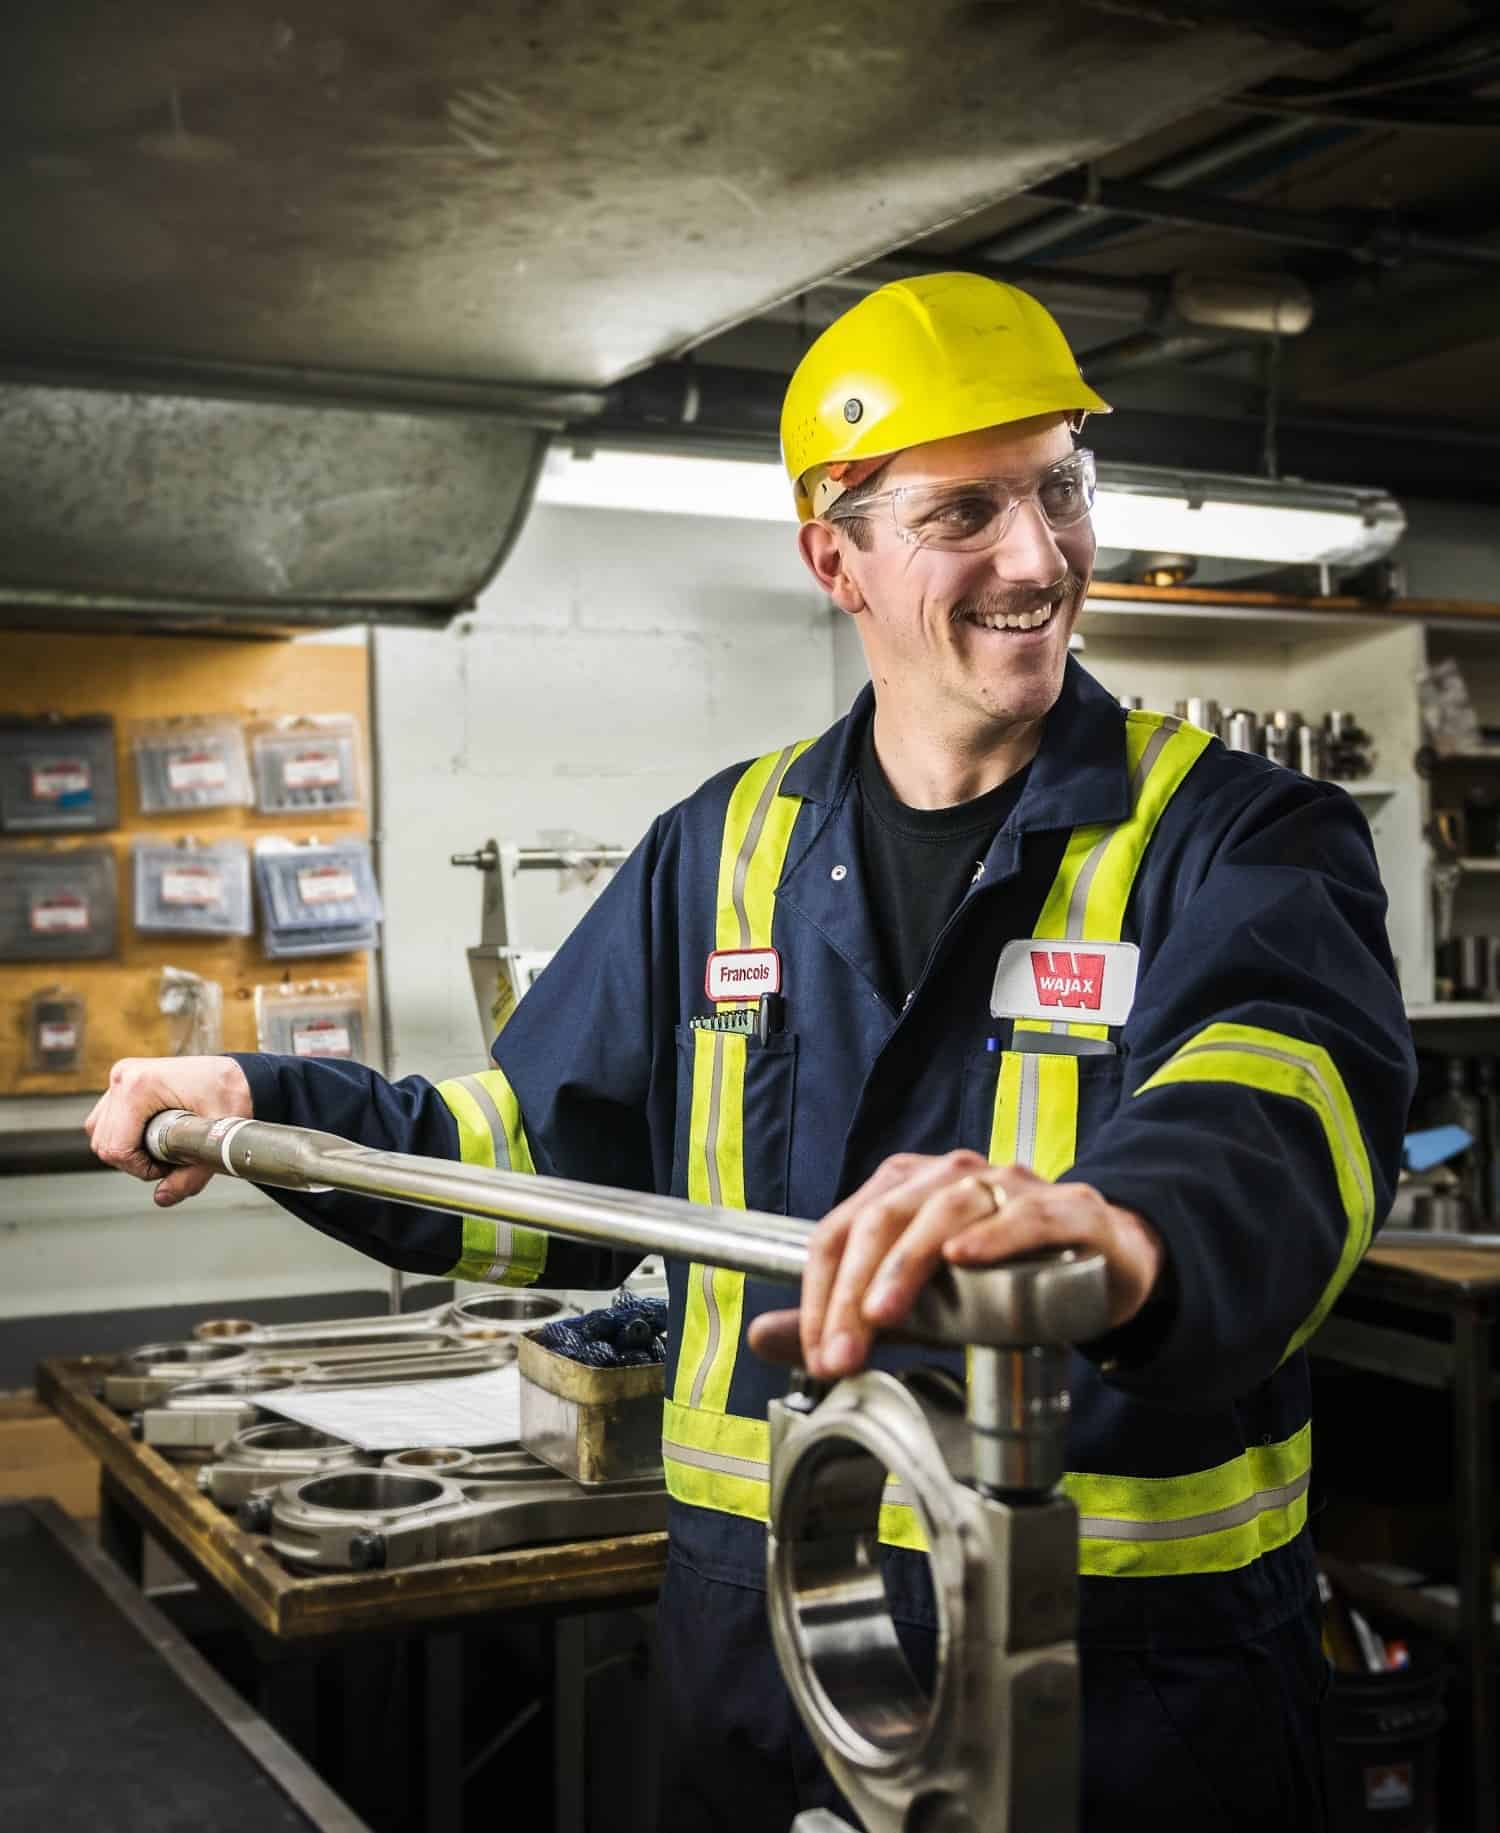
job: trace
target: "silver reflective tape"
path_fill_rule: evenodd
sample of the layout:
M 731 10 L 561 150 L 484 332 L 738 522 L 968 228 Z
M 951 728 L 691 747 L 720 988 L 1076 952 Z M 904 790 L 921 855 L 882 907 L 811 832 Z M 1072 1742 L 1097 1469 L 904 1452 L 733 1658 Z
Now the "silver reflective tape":
M 694 1377 L 688 1403 L 695 1409 L 700 1408 L 706 1380 L 718 1350 L 722 1334 L 722 1322 L 714 1286 L 714 1267 L 705 1264 L 700 1271 L 700 1281 L 707 1317 L 707 1333 L 704 1352 Z
M 664 1458 L 682 1464 L 713 1472 L 769 1482 L 769 1466 L 766 1461 L 703 1451 L 664 1439 L 661 1444 Z
M 1017 1104 L 1017 1135 L 1015 1164 L 1029 1168 L 1034 1164 L 1037 1140 L 1039 1112 L 1039 1057 L 1031 1053 L 1021 1055 Z
M 769 1482 L 769 1465 L 766 1460 L 754 1459 L 723 1453 L 714 1453 L 687 1446 L 664 1438 L 662 1442 L 663 1457 L 675 1462 L 717 1473 Z M 896 1506 L 913 1506 L 907 1498 L 907 1492 L 898 1478 L 892 1475 L 887 1478 L 882 1500 Z
M 507 1134 L 497 1106 L 484 1082 L 478 1076 L 458 1077 L 458 1085 L 469 1093 L 479 1108 L 492 1137 L 495 1168 L 503 1170 L 513 1169 Z
M 750 926 L 744 900 L 744 891 L 749 867 L 760 839 L 769 810 L 796 749 L 794 745 L 782 750 L 757 803 L 735 862 L 732 878 L 732 901 L 739 927 L 741 948 L 752 947 Z
M 1284 1485 L 1260 1491 L 1238 1503 L 1222 1509 L 1189 1517 L 1152 1521 L 1083 1516 L 1079 1518 L 1079 1537 L 1142 1542 L 1158 1542 L 1185 1539 L 1242 1526 L 1272 1510 L 1288 1506 L 1302 1496 L 1310 1484 L 1310 1471 Z

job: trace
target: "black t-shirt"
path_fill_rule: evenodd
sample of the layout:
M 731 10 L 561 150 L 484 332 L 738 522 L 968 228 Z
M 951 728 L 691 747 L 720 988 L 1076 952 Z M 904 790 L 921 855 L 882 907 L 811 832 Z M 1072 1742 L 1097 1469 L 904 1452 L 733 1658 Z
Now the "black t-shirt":
M 890 787 L 875 752 L 872 720 L 866 724 L 860 750 L 861 832 L 865 878 L 884 950 L 884 989 L 889 1000 L 898 1010 L 919 980 L 935 940 L 959 904 L 995 834 L 1019 799 L 1029 765 L 999 786 L 969 801 L 939 809 L 916 809 L 901 802 Z

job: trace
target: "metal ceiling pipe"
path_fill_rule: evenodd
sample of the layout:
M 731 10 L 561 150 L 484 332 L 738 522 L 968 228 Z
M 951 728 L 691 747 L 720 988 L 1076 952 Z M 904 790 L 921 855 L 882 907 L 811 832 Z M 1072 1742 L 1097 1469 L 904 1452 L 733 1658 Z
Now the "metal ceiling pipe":
M 1086 174 L 1049 181 L 1031 188 L 1027 195 L 1049 199 L 1078 212 L 1096 212 L 1182 228 L 1207 229 L 1273 243 L 1343 253 L 1355 259 L 1388 266 L 1407 258 L 1474 266 L 1500 266 L 1500 247 L 1361 221 L 1176 191 L 1131 180 L 1096 179 Z
M 1222 336 L 1210 336 L 1189 332 L 1172 335 L 1150 330 L 1143 330 L 1080 353 L 1080 367 L 1090 385 L 1105 384 L 1120 376 L 1173 362 L 1183 362 L 1208 356 L 1229 347 Z
M 1283 117 L 1249 124 L 1149 167 L 1140 178 L 1167 190 L 1219 177 L 1230 183 L 1251 182 L 1239 169 L 1254 164 L 1257 178 L 1279 170 L 1314 149 L 1305 143 L 1317 140 L 1319 149 L 1328 142 L 1330 131 L 1315 124 Z M 1059 209 L 993 238 L 974 251 L 979 258 L 991 262 L 1009 261 L 1052 251 L 1079 234 L 1075 215 Z M 1336 141 L 1352 137 L 1356 129 L 1339 129 L 1331 135 Z M 1281 155 L 1266 164 L 1265 155 Z

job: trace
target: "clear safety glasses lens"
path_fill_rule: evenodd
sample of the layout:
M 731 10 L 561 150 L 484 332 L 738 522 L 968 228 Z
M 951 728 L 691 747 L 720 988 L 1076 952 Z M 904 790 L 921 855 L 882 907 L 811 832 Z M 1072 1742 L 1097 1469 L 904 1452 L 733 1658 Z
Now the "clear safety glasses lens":
M 889 493 L 892 513 L 902 537 L 920 545 L 954 551 L 977 551 L 1000 542 L 1012 524 L 1020 502 L 1034 499 L 1048 525 L 1055 530 L 1073 526 L 1087 517 L 1094 503 L 1096 476 L 1093 454 L 1082 450 L 1038 476 L 1029 488 L 1012 479 L 988 478 L 904 487 Z

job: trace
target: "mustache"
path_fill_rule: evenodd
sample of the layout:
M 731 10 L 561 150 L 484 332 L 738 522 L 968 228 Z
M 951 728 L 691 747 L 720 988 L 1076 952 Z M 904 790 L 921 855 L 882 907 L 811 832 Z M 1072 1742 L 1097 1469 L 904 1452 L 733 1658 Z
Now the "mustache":
M 1082 597 L 1088 582 L 1085 576 L 1071 569 L 1058 581 L 1042 586 L 1019 587 L 1009 590 L 995 589 L 967 597 L 955 603 L 950 613 L 950 621 L 960 621 L 972 617 L 994 617 L 1035 612 L 1057 599 L 1064 605 Z

